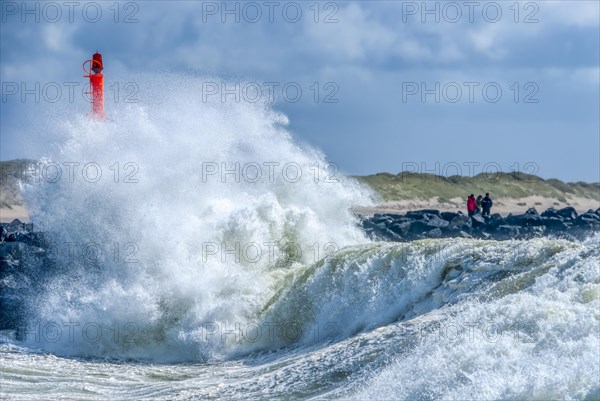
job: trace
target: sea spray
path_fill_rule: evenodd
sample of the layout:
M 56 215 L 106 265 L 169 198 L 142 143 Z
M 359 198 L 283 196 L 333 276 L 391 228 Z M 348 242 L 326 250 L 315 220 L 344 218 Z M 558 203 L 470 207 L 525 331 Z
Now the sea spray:
M 191 77 L 170 76 L 164 77 L 139 77 L 139 103 L 109 108 L 107 122 L 98 122 L 81 115 L 68 120 L 51 122 L 48 136 L 55 137 L 58 145 L 37 166 L 31 185 L 23 191 L 36 228 L 51 234 L 58 270 L 49 280 L 45 290 L 29 301 L 29 340 L 32 345 L 58 354 L 165 361 L 200 360 L 225 357 L 236 348 L 235 337 L 205 336 L 209 324 L 236 326 L 254 320 L 285 277 L 322 257 L 329 250 L 367 242 L 350 211 L 350 206 L 370 204 L 369 191 L 334 171 L 319 151 L 297 143 L 286 129 L 287 118 L 263 103 L 206 101 L 202 96 L 200 80 Z

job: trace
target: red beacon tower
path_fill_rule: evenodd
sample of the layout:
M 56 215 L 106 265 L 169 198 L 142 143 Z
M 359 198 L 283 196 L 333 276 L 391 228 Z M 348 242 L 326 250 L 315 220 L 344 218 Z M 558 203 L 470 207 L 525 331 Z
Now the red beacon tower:
M 85 93 L 91 95 L 91 117 L 101 120 L 105 119 L 104 104 L 104 89 L 103 74 L 101 73 L 103 69 L 102 55 L 97 52 L 93 55 L 91 60 L 86 60 L 83 64 L 83 69 L 87 75 L 83 76 L 90 79 L 90 90 L 92 91 Z

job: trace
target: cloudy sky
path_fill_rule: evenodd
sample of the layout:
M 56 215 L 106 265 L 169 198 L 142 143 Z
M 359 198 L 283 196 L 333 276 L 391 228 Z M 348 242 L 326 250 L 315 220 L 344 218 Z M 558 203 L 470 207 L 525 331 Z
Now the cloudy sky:
M 124 85 L 135 70 L 153 73 L 180 72 L 231 82 L 255 82 L 268 92 L 271 87 L 277 99 L 273 106 L 290 117 L 290 129 L 298 140 L 319 148 L 347 174 L 366 174 L 421 169 L 431 172 L 455 174 L 458 165 L 464 175 L 481 172 L 525 170 L 547 178 L 554 177 L 569 181 L 600 181 L 600 70 L 599 66 L 600 10 L 598 1 L 403 2 L 399 1 L 328 2 L 234 2 L 167 1 L 91 2 L 2 2 L 0 71 L 2 84 L 0 159 L 41 157 L 48 144 L 39 120 L 47 112 L 62 114 L 80 100 L 68 98 L 71 82 L 84 84 L 80 64 L 97 49 L 105 56 L 107 85 Z M 56 84 L 63 89 L 59 99 L 54 91 Z M 121 87 L 121 98 L 130 88 Z

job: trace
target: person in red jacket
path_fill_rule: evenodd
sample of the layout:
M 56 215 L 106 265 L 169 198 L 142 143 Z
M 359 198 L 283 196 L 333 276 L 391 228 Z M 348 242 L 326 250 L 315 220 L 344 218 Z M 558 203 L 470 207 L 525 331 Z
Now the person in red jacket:
M 467 206 L 468 216 L 470 217 L 474 215 L 475 214 L 476 206 L 476 200 L 474 196 L 474 194 L 470 194 L 467 201 Z

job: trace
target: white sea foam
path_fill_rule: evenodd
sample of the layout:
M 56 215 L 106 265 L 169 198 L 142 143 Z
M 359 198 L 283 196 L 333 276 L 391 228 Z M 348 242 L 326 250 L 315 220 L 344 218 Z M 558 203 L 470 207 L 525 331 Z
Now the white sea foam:
M 40 184 L 27 188 L 25 196 L 37 229 L 54 232 L 62 272 L 47 284 L 48 290 L 35 300 L 33 322 L 56 323 L 65 331 L 91 323 L 87 337 L 95 338 L 99 326 L 102 331 L 99 341 L 71 340 L 64 334 L 57 342 L 38 340 L 44 348 L 61 354 L 177 360 L 202 359 L 227 354 L 227 340 L 212 344 L 202 336 L 210 323 L 244 324 L 253 320 L 286 274 L 321 257 L 325 251 L 367 241 L 349 210 L 351 206 L 370 203 L 370 192 L 333 169 L 318 150 L 296 143 L 286 129 L 287 118 L 263 103 L 204 101 L 201 91 L 201 80 L 188 77 L 138 77 L 140 103 L 109 110 L 107 122 L 92 121 L 83 116 L 52 124 L 47 136 L 55 135 L 58 145 L 33 173 Z M 111 341 L 116 329 L 135 334 L 136 344 Z

